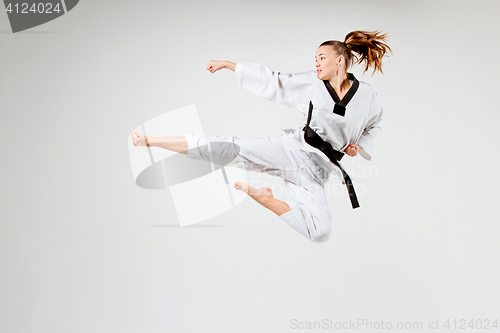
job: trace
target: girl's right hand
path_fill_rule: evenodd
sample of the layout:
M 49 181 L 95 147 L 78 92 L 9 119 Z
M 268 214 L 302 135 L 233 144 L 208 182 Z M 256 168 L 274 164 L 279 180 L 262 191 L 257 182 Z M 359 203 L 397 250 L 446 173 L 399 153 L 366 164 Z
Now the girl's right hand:
M 215 72 L 224 68 L 225 68 L 225 61 L 220 61 L 210 60 L 206 69 L 212 73 L 216 73 Z

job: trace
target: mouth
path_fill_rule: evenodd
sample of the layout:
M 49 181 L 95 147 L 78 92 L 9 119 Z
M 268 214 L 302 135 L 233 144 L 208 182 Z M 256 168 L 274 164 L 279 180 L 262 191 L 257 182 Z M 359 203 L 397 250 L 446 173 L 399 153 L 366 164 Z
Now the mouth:
M 321 70 L 318 69 L 317 72 L 318 76 L 321 72 Z

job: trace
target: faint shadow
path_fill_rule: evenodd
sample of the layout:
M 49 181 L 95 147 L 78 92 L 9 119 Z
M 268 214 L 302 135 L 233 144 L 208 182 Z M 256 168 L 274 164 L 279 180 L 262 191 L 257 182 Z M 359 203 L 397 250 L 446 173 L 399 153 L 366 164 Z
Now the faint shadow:
M 209 228 L 226 227 L 222 225 L 191 225 L 183 227 L 182 227 L 179 225 L 151 225 L 148 227 L 165 228 Z

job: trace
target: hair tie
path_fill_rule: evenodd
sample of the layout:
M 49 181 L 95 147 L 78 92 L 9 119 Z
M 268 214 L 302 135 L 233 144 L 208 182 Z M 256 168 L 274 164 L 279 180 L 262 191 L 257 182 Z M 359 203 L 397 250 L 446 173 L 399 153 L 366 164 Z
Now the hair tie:
M 347 49 L 349 47 L 347 43 L 346 42 L 342 42 L 346 47 Z

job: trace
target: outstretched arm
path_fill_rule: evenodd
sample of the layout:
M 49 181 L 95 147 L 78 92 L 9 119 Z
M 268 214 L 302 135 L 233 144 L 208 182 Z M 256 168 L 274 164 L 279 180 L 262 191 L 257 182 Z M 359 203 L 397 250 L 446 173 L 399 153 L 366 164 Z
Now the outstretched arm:
M 305 89 L 310 85 L 306 72 L 294 74 L 285 73 L 281 73 L 259 64 L 241 63 L 235 63 L 227 61 L 217 61 L 211 60 L 206 69 L 212 73 L 225 68 L 235 72 L 235 82 L 260 97 L 292 107 L 297 107 L 299 99 L 303 96 L 310 96 L 305 93 Z
M 229 69 L 233 71 L 234 72 L 235 71 L 236 63 L 228 61 L 220 61 L 210 60 L 208 65 L 206 69 L 212 73 L 214 73 L 219 70 L 224 69 Z

